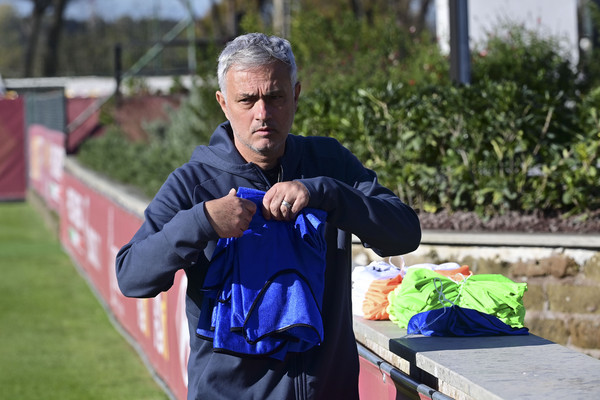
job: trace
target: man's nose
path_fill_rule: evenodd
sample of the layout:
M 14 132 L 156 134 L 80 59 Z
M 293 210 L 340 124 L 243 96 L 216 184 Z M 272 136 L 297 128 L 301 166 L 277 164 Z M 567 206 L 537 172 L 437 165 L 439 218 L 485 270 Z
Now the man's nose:
M 259 120 L 266 120 L 270 115 L 270 107 L 268 103 L 265 99 L 261 98 L 255 103 L 255 118 Z

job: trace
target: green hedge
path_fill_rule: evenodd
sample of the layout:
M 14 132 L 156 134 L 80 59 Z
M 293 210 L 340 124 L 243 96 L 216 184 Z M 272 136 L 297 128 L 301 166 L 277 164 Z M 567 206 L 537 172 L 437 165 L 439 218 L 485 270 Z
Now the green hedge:
M 549 209 L 579 213 L 598 208 L 597 165 L 599 130 L 596 108 L 583 103 L 559 118 L 550 98 L 547 103 L 532 106 L 537 94 L 512 82 L 487 82 L 463 87 L 443 86 L 408 89 L 403 85 L 392 85 L 378 89 L 358 89 L 352 93 L 337 94 L 315 92 L 304 98 L 296 123 L 296 130 L 307 135 L 320 134 L 336 137 L 348 147 L 369 167 L 378 171 L 381 181 L 414 206 L 430 213 L 442 208 L 450 210 L 474 210 L 485 216 L 510 210 L 532 211 Z

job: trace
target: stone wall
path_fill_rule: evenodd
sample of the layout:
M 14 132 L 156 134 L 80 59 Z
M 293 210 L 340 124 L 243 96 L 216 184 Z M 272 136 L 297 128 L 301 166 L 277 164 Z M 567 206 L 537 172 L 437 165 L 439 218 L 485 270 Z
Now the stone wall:
M 525 321 L 531 332 L 556 342 L 600 359 L 600 253 L 597 253 L 582 265 L 578 265 L 573 259 L 563 255 L 558 255 L 535 261 L 521 261 L 508 266 L 507 276 L 516 281 L 528 282 L 528 290 L 523 299 L 527 312 Z
M 527 282 L 528 288 L 523 299 L 526 310 L 525 323 L 532 333 L 567 347 L 600 359 L 600 252 L 593 250 L 579 250 L 560 248 L 445 246 L 441 245 L 421 245 L 417 251 L 402 257 L 393 257 L 390 261 L 398 266 L 404 262 L 407 266 L 422 262 L 439 263 L 454 261 L 462 265 L 468 265 L 474 273 L 481 274 L 488 273 L 505 275 L 516 282 Z M 364 265 L 373 260 L 380 259 L 372 251 L 363 249 L 359 244 L 354 246 L 354 265 Z

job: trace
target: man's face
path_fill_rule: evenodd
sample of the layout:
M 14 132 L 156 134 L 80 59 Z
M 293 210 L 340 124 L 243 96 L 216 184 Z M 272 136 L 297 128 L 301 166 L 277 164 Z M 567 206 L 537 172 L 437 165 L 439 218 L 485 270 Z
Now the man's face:
M 216 97 L 232 127 L 236 147 L 246 161 L 255 163 L 262 168 L 272 168 L 283 154 L 285 149 L 285 142 L 292 125 L 300 91 L 300 83 L 292 87 L 286 65 L 278 61 L 271 64 L 251 69 L 238 69 L 234 66 L 226 73 L 226 96 L 220 91 L 216 92 Z

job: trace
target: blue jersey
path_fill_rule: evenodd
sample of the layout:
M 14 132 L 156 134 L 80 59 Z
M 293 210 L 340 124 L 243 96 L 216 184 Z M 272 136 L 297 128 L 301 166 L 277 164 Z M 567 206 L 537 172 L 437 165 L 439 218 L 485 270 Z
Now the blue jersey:
M 293 222 L 266 220 L 260 211 L 265 192 L 247 188 L 238 188 L 237 196 L 253 201 L 258 208 L 248 228 L 241 238 L 219 239 L 204 284 L 205 294 L 203 308 L 206 312 L 201 315 L 196 333 L 203 338 L 213 340 L 213 348 L 217 351 L 238 355 L 265 355 L 281 360 L 289 352 L 301 352 L 321 343 L 323 338 L 323 325 L 321 313 L 324 285 L 326 244 L 324 238 L 325 211 L 307 208 L 301 211 Z

